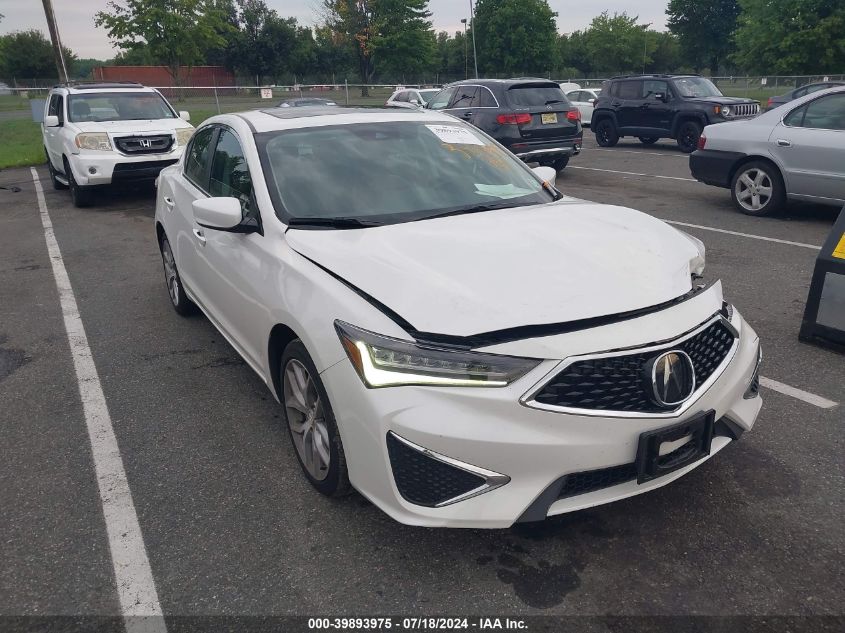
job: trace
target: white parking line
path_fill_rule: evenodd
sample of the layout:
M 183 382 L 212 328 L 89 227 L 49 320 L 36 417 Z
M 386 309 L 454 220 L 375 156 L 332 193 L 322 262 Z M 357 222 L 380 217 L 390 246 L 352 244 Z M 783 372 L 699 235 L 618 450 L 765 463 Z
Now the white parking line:
M 801 247 L 816 250 L 820 250 L 821 246 L 809 244 L 776 238 L 761 236 L 712 227 L 677 221 L 658 218 L 669 224 L 677 225 L 726 234 L 765 241 Z
M 760 382 L 761 386 L 792 397 L 820 408 L 829 409 L 835 407 L 838 403 L 825 398 L 802 390 L 765 377 L 760 376 Z
M 55 280 L 84 412 L 108 537 L 118 596 L 127 633 L 166 633 L 166 627 L 122 460 L 105 398 L 72 288 L 47 208 L 42 186 L 35 168 L 30 168 L 37 197 L 45 238 Z
M 597 151 L 605 151 L 617 153 L 627 153 L 647 155 L 669 157 L 667 158 L 688 159 L 688 155 L 664 152 L 654 152 L 626 149 L 607 148 L 597 147 L 588 147 L 584 150 L 588 152 Z
M 617 174 L 634 176 L 656 178 L 690 182 L 701 184 L 695 179 L 679 177 L 667 176 L 632 172 L 612 170 L 570 165 L 567 169 L 585 170 Z

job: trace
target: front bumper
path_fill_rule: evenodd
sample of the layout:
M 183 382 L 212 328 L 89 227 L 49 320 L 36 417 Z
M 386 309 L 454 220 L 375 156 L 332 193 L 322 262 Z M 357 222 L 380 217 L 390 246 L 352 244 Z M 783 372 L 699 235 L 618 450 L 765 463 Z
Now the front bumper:
M 127 156 L 115 151 L 107 152 L 88 152 L 69 155 L 68 159 L 76 182 L 81 185 L 104 185 L 123 182 L 154 180 L 163 168 L 176 163 L 182 155 L 185 146 L 177 146 L 167 154 L 150 154 L 134 156 Z
M 693 177 L 706 184 L 726 188 L 730 188 L 733 169 L 739 160 L 745 157 L 743 153 L 712 150 L 696 150 L 690 155 L 689 164 Z
M 664 485 L 695 468 L 753 426 L 761 406 L 761 397 L 743 398 L 757 367 L 758 336 L 735 310 L 732 323 L 740 332 L 735 352 L 715 381 L 692 405 L 673 419 L 654 417 L 625 418 L 596 415 L 580 415 L 542 410 L 522 405 L 519 401 L 562 362 L 558 360 L 546 361 L 512 385 L 499 389 L 408 387 L 365 389 L 350 363 L 344 359 L 321 374 L 337 417 L 352 483 L 364 495 L 393 518 L 405 524 L 450 527 L 503 528 L 519 521 L 531 520 L 598 505 L 645 492 Z M 711 409 L 721 423 L 713 440 L 710 455 L 669 474 L 641 484 L 631 480 L 559 499 L 554 485 L 567 475 L 631 464 L 635 460 L 640 433 L 681 423 Z M 496 485 L 443 506 L 415 503 L 399 493 L 388 449 L 388 438 L 392 435 L 469 468 Z M 628 328 L 634 339 L 637 322 L 628 322 L 615 327 Z M 591 331 L 577 333 L 584 338 L 591 338 Z

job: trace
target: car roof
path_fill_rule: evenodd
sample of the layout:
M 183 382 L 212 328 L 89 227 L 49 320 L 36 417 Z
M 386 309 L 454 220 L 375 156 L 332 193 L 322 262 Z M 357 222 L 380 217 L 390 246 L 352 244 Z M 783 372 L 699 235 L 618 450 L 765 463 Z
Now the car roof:
M 699 78 L 703 77 L 702 75 L 690 74 L 647 74 L 625 75 L 612 77 L 611 80 L 637 79 L 650 78 L 670 79 L 677 78 Z
M 82 93 L 98 91 L 119 92 L 158 92 L 154 89 L 135 82 L 91 82 L 89 83 L 77 83 L 59 84 L 54 86 L 52 90 L 65 90 L 70 94 Z
M 230 123 L 233 117 L 247 122 L 253 132 L 259 133 L 273 131 L 333 125 L 347 125 L 359 123 L 384 123 L 400 121 L 418 121 L 434 123 L 455 123 L 457 119 L 448 114 L 435 111 L 394 108 L 370 108 L 308 106 L 299 108 L 271 108 L 220 115 L 208 119 L 206 123 Z
M 520 78 L 500 79 L 467 79 L 454 82 L 448 86 L 471 85 L 498 86 L 529 84 L 537 84 L 539 83 L 559 86 L 559 83 L 545 78 L 535 78 L 524 77 Z

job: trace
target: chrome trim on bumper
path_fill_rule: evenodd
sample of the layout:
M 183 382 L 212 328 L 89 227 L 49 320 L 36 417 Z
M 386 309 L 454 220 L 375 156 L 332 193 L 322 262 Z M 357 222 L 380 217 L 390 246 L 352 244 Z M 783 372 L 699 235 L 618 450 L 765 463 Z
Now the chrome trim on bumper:
M 505 485 L 510 481 L 510 477 L 505 475 L 460 461 L 438 453 L 410 441 L 392 431 L 387 431 L 392 437 L 414 450 L 428 457 L 477 476 L 485 480 L 484 484 L 463 494 L 441 502 L 432 507 L 438 508 L 453 504 L 488 492 Z
M 564 147 L 544 149 L 533 150 L 526 152 L 522 152 L 514 154 L 519 158 L 523 158 L 548 154 L 562 154 L 575 155 L 580 153 L 580 148 L 574 146 L 570 147 Z
M 662 418 L 678 418 L 693 406 L 697 401 L 719 378 L 735 356 L 740 344 L 740 333 L 737 327 L 720 313 L 718 313 L 694 329 L 674 339 L 647 346 L 607 352 L 568 357 L 560 362 L 528 391 L 519 401 L 523 406 L 553 412 L 571 414 L 588 417 L 657 419 Z M 665 412 L 637 412 L 575 408 L 541 403 L 534 400 L 535 396 L 542 391 L 551 379 L 571 364 L 581 361 L 612 357 L 619 357 L 669 349 L 691 338 L 717 322 L 721 321 L 734 335 L 734 341 L 724 360 L 707 380 L 696 388 L 692 394 L 684 403 L 674 410 Z

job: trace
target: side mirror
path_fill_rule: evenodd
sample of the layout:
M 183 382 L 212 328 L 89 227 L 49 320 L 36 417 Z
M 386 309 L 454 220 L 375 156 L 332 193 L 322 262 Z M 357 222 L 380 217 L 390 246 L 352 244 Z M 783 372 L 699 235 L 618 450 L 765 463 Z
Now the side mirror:
M 420 105 L 419 101 L 416 99 L 410 99 L 410 103 L 418 106 Z
M 188 122 L 190 121 L 190 113 L 187 111 L 180 111 L 179 113 L 179 117 L 185 121 Z
M 60 124 L 58 117 L 55 115 L 49 115 L 44 117 L 44 127 L 58 127 Z
M 589 98 L 591 99 L 588 99 L 588 103 L 591 104 L 591 105 L 596 103 L 597 99 L 593 98 Z
M 668 95 L 664 93 L 655 93 L 654 95 L 654 99 L 665 103 L 666 102 L 668 101 Z
M 199 199 L 192 203 L 194 218 L 199 225 L 205 228 L 226 231 L 233 231 L 241 224 L 242 218 L 241 202 L 233 197 L 213 197 Z
M 545 166 L 541 166 L 533 168 L 533 172 L 545 183 L 554 186 L 557 173 L 555 169 L 551 167 Z

